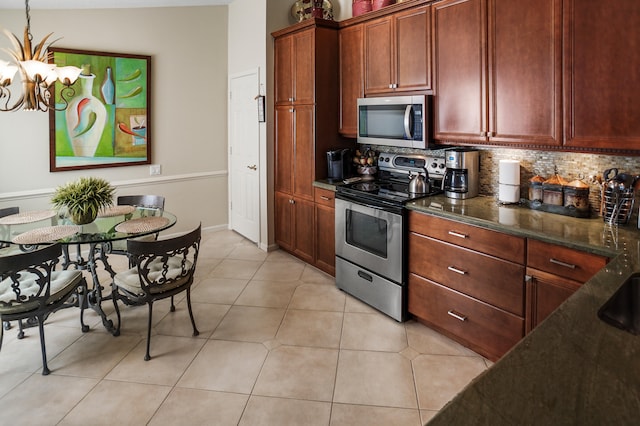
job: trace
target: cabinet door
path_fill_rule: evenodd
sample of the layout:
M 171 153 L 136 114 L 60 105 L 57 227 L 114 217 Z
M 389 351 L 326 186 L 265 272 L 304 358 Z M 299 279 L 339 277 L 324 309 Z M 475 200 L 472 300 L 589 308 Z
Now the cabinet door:
M 555 275 L 529 268 L 527 270 L 528 279 L 526 283 L 527 289 L 527 298 L 528 302 L 526 320 L 526 331 L 527 333 L 538 325 L 554 311 L 576 291 L 580 288 L 581 283 L 577 281 L 571 280 Z
M 321 204 L 316 203 L 315 208 L 315 221 L 316 227 L 315 231 L 316 241 L 316 266 L 322 270 L 332 275 L 335 275 L 335 209 Z
M 364 97 L 364 89 L 363 82 L 364 72 L 363 65 L 364 61 L 363 56 L 363 29 L 362 25 L 355 25 L 347 28 L 340 31 L 339 36 L 340 72 L 340 119 L 339 132 L 344 136 L 353 138 L 357 137 L 357 98 Z
M 294 73 L 293 77 L 294 91 L 293 97 L 296 104 L 314 104 L 315 70 L 315 34 L 314 30 L 307 30 L 302 32 L 294 34 L 293 44 L 294 64 Z
M 292 197 L 288 194 L 286 194 L 276 191 L 274 207 L 275 211 L 275 239 L 276 243 L 286 250 L 293 250 L 295 241 L 294 237 L 293 214 L 294 211 L 292 203 Z
M 427 90 L 431 89 L 431 31 L 430 18 L 431 6 L 426 6 L 400 13 L 395 15 L 395 37 L 396 75 L 393 83 L 396 83 L 395 91 Z
M 293 189 L 293 194 L 298 197 L 306 198 L 312 201 L 314 196 L 313 189 L 313 182 L 315 178 L 315 161 L 314 132 L 314 116 L 315 108 L 311 105 L 296 105 L 294 108 L 294 128 L 295 135 L 294 142 L 293 167 L 294 173 L 293 180 L 294 184 Z M 322 153 L 317 154 L 322 156 Z
M 617 0 L 612 2 L 564 0 L 563 12 L 565 31 L 564 43 L 565 141 L 566 146 L 579 148 L 640 149 L 640 121 L 638 117 L 638 100 L 640 96 L 640 49 L 638 44 L 640 39 L 640 2 L 636 0 Z
M 562 7 L 561 0 L 489 0 L 489 61 L 489 138 L 495 142 L 512 142 L 560 146 L 562 142 L 561 77 L 561 49 Z
M 275 95 L 275 104 L 292 103 L 294 98 L 293 87 L 293 36 L 278 37 L 274 41 L 274 53 Z
M 314 202 L 298 198 L 293 198 L 294 216 L 293 222 L 295 237 L 295 245 L 293 253 L 307 263 L 314 264 L 314 251 L 315 241 L 314 234 L 315 230 L 313 225 L 314 221 Z
M 486 68 L 486 0 L 446 0 L 433 5 L 434 53 L 434 138 L 444 141 L 449 141 L 486 142 L 487 122 Z
M 392 17 L 387 17 L 370 21 L 364 25 L 365 87 L 365 94 L 383 93 L 391 91 L 391 84 L 393 80 L 392 61 L 393 50 L 392 39 Z
M 275 190 L 291 194 L 293 190 L 293 172 L 294 150 L 294 111 L 292 106 L 288 105 L 275 106 L 274 112 L 275 130 Z

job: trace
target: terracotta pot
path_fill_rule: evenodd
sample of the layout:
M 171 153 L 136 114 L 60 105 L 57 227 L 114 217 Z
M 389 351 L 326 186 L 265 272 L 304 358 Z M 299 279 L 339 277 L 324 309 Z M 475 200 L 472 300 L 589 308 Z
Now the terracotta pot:
M 371 11 L 372 9 L 372 4 L 371 0 L 358 0 L 353 2 L 352 7 L 352 16 L 354 17 L 359 16 L 366 13 Z
M 391 5 L 395 3 L 395 0 L 372 0 L 372 10 L 378 10 L 384 7 Z

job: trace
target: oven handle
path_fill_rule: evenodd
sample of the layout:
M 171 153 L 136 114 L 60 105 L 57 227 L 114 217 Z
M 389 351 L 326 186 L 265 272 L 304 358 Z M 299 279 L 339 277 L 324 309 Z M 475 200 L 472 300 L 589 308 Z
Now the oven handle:
M 361 270 L 360 269 L 357 273 L 360 277 L 370 282 L 373 282 L 373 276 Z
M 398 215 L 403 215 L 404 207 L 402 206 L 391 205 L 387 205 L 379 201 L 374 201 L 367 199 L 363 199 L 353 196 L 344 193 L 336 192 L 335 199 L 337 201 L 341 200 L 345 202 L 348 202 L 362 206 L 379 210 Z

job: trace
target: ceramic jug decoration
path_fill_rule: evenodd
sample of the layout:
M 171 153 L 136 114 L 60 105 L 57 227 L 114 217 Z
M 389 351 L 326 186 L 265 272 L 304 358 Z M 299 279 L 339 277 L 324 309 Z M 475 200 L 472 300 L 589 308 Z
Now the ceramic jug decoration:
M 96 97 L 92 93 L 94 81 L 96 76 L 91 73 L 90 65 L 83 65 L 81 74 L 78 79 L 80 86 L 80 92 L 70 101 L 65 114 L 68 134 L 72 144 L 72 148 L 75 156 L 80 157 L 93 157 L 95 153 L 103 133 L 106 124 L 107 112 L 103 103 Z

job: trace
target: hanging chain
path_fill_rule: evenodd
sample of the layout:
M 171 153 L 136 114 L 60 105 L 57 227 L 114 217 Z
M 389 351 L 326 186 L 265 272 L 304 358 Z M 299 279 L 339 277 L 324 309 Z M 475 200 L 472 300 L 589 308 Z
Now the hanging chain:
M 29 0 L 25 0 L 26 21 L 27 23 L 27 32 L 29 40 L 30 41 L 32 41 L 33 38 L 30 29 L 30 11 Z

